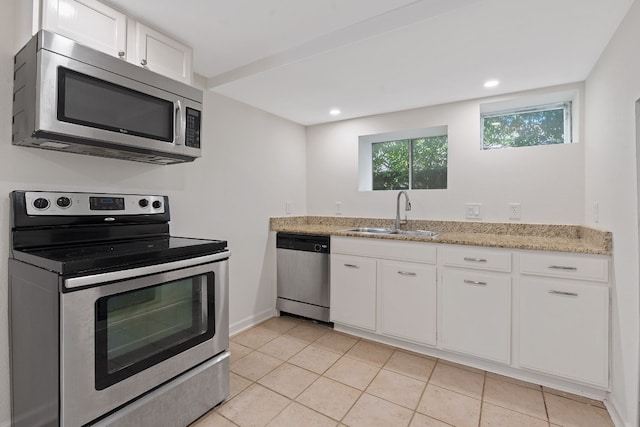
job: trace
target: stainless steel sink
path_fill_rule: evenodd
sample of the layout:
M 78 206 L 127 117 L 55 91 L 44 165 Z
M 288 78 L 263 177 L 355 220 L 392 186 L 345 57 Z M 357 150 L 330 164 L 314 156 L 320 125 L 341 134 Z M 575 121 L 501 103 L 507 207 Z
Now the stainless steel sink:
M 434 238 L 440 235 L 442 233 L 438 232 L 429 230 L 393 230 L 391 234 L 397 234 L 415 236 L 427 237 Z
M 406 230 L 386 228 L 378 228 L 359 227 L 343 230 L 342 231 L 355 233 L 372 234 L 392 234 L 414 236 L 434 238 L 440 235 L 442 233 L 428 230 Z
M 363 227 L 359 227 L 357 228 L 347 229 L 342 231 L 349 232 L 361 233 L 376 234 L 391 234 L 396 230 L 388 228 L 373 228 Z

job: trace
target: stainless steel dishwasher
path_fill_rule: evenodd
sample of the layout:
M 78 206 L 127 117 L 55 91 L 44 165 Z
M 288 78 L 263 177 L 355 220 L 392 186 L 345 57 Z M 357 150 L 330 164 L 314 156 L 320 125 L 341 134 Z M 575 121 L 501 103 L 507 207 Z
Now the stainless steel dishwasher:
M 329 322 L 329 267 L 330 237 L 323 235 L 310 235 L 286 233 L 277 233 L 277 298 L 276 307 L 279 311 L 298 315 L 325 322 Z

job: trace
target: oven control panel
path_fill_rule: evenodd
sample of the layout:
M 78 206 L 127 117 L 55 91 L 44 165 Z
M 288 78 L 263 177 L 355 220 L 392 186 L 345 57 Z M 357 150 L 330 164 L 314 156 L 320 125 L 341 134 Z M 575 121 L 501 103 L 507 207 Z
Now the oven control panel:
M 26 210 L 28 215 L 55 215 L 60 216 L 103 215 L 129 215 L 152 214 L 162 214 L 166 213 L 165 197 L 158 195 L 124 194 L 90 193 L 64 192 L 50 192 L 34 191 L 25 193 Z

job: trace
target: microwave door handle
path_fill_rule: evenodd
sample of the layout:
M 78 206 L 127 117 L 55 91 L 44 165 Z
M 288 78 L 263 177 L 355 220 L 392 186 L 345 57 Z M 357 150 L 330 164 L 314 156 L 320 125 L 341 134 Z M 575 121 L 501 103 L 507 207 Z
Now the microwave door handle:
M 174 102 L 175 111 L 174 120 L 174 141 L 176 145 L 183 145 L 182 136 L 185 126 L 183 118 L 182 108 L 180 100 Z

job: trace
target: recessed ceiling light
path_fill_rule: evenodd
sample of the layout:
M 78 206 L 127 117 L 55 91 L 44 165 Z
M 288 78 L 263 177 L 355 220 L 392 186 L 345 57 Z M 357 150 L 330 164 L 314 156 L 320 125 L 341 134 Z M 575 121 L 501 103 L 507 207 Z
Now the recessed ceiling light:
M 489 80 L 484 83 L 484 87 L 487 88 L 491 88 L 495 87 L 499 85 L 499 81 L 497 80 Z
M 341 110 L 334 108 L 329 111 L 329 114 L 333 116 L 336 116 L 341 114 Z

